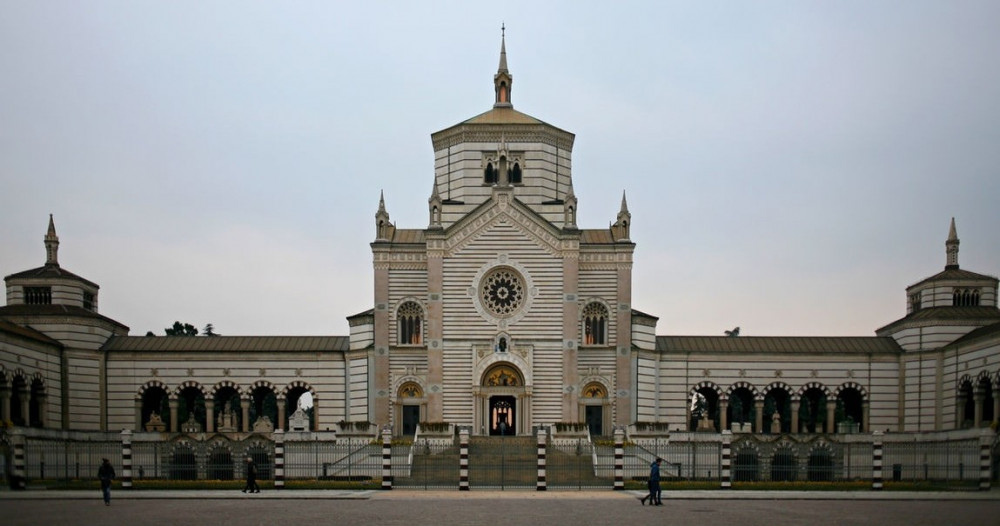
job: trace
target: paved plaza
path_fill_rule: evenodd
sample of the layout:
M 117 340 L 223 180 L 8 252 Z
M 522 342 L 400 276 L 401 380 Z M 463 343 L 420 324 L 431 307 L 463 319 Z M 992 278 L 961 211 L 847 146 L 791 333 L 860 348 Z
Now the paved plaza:
M 500 492 L 416 491 L 272 491 L 250 496 L 234 491 L 116 491 L 111 506 L 105 507 L 97 490 L 90 492 L 35 491 L 22 493 L 0 492 L 0 514 L 5 525 L 107 524 L 152 525 L 276 525 L 343 524 L 396 525 L 541 524 L 547 526 L 634 524 L 675 524 L 763 526 L 821 525 L 993 525 L 1000 516 L 1000 492 L 933 493 L 815 492 L 665 492 L 665 507 L 640 506 L 637 492 L 515 491 Z

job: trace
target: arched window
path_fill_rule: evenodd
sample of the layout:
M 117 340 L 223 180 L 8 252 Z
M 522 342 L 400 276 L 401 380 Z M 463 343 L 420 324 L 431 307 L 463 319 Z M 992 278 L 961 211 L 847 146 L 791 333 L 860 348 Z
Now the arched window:
M 522 173 L 521 168 L 519 163 L 514 163 L 513 167 L 509 170 L 509 180 L 511 184 L 522 184 Z
M 423 321 L 422 316 L 423 311 L 420 305 L 412 301 L 408 301 L 401 305 L 397 311 L 398 333 L 398 344 L 403 345 L 420 345 L 423 343 L 422 338 Z
M 488 162 L 484 171 L 484 183 L 489 184 L 496 184 L 498 181 L 498 175 L 496 170 L 494 167 L 492 162 Z
M 585 307 L 583 313 L 583 331 L 584 335 L 583 340 L 584 345 L 607 345 L 607 332 L 608 310 L 602 303 L 592 302 Z
M 953 292 L 953 306 L 978 306 L 980 303 L 980 294 L 978 289 L 955 289 Z

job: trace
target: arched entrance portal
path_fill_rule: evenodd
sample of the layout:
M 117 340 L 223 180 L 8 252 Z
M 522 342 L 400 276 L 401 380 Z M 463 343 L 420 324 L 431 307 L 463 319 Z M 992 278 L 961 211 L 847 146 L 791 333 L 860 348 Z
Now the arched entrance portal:
M 512 436 L 531 428 L 527 417 L 529 410 L 523 376 L 517 367 L 509 363 L 500 363 L 491 367 L 483 374 L 477 387 L 477 396 L 475 412 L 475 427 L 481 435 Z

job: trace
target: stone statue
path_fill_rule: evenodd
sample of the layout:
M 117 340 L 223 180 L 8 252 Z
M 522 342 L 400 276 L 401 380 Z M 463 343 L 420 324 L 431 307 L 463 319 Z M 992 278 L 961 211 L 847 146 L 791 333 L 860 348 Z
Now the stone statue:
M 158 413 L 154 411 L 150 415 L 149 420 L 145 424 L 145 431 L 166 432 L 166 425 Z

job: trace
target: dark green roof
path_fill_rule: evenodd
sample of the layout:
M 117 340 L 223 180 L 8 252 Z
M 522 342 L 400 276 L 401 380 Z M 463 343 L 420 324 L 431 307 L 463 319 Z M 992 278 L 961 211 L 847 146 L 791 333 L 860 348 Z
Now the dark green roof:
M 101 349 L 106 351 L 117 352 L 324 352 L 349 350 L 349 337 L 345 336 L 217 336 L 213 337 L 201 336 L 125 336 L 110 338 Z
M 818 354 L 822 353 L 853 354 L 898 354 L 902 350 L 892 338 L 884 337 L 767 337 L 745 336 L 734 337 L 722 336 L 658 336 L 656 340 L 656 349 L 661 352 L 671 353 L 771 353 Z

